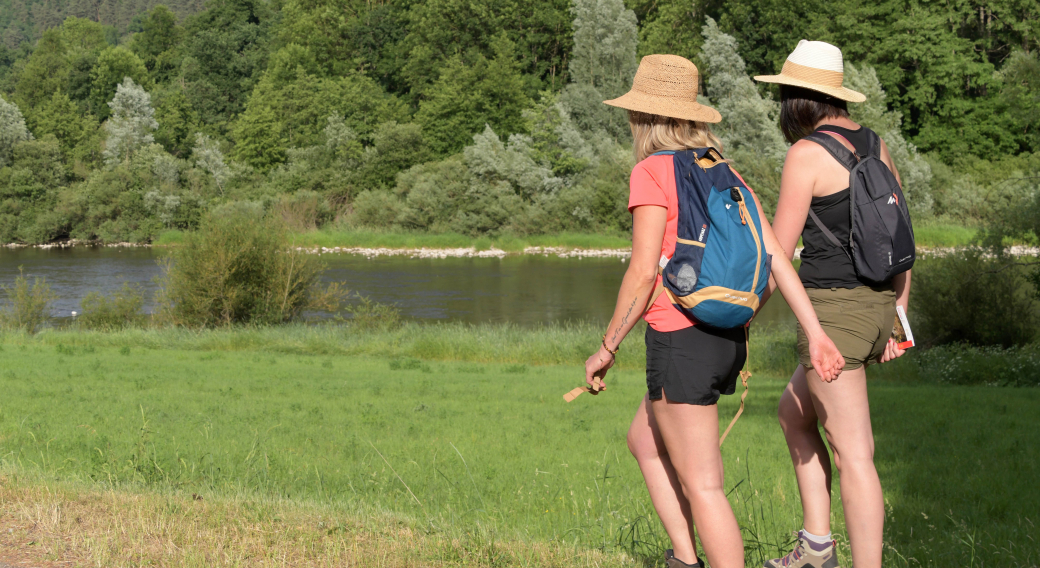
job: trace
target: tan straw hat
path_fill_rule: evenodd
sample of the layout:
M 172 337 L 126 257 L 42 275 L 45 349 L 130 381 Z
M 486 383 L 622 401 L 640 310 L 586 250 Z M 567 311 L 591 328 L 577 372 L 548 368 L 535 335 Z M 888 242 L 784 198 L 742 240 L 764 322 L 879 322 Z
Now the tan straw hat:
M 637 70 L 631 91 L 615 99 L 604 101 L 604 104 L 629 110 L 687 120 L 714 123 L 721 121 L 721 116 L 715 109 L 697 103 L 698 85 L 698 70 L 692 62 L 680 56 L 656 54 L 643 57 Z
M 865 95 L 842 86 L 844 66 L 841 50 L 837 47 L 825 42 L 803 40 L 798 43 L 793 52 L 788 56 L 779 75 L 755 76 L 756 81 L 794 86 L 817 91 L 848 102 L 862 102 L 866 100 Z

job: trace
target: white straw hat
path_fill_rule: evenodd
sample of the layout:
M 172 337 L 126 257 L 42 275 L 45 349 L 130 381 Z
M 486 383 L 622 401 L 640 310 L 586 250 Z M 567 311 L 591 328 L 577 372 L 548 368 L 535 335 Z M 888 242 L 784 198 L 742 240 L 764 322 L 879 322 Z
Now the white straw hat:
M 848 102 L 864 102 L 866 98 L 864 94 L 843 87 L 844 68 L 841 50 L 837 47 L 825 42 L 803 40 L 798 43 L 793 52 L 788 56 L 779 75 L 755 76 L 756 81 L 794 86 L 817 91 Z
M 697 99 L 699 78 L 696 66 L 685 58 L 674 55 L 655 54 L 643 57 L 635 75 L 632 88 L 629 92 L 615 99 L 603 101 L 607 105 L 640 112 L 693 121 L 716 123 L 721 120 L 721 116 L 715 109 L 698 103 Z

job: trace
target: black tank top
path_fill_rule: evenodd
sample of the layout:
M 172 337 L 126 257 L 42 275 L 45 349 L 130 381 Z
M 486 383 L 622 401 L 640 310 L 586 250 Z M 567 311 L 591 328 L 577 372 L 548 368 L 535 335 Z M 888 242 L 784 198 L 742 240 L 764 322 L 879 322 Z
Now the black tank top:
M 807 218 L 802 234 L 804 248 L 801 254 L 800 278 L 805 288 L 854 288 L 867 285 L 859 280 L 852 262 L 845 252 L 829 241 L 813 220 Z M 848 188 L 826 196 L 812 198 L 810 207 L 840 242 L 848 243 L 850 234 L 850 192 Z M 860 155 L 865 155 L 869 150 L 869 141 L 866 126 L 853 130 L 833 125 L 823 125 L 816 131 L 829 131 L 839 134 L 849 141 Z

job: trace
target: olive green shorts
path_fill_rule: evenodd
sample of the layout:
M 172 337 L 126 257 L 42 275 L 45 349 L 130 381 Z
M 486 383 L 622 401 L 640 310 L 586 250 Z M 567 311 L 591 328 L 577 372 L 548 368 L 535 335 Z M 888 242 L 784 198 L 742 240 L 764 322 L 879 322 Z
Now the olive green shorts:
M 854 370 L 872 362 L 882 355 L 892 332 L 896 315 L 896 295 L 892 287 L 876 288 L 862 286 L 855 288 L 805 289 L 823 329 L 834 343 L 845 360 L 844 370 Z M 812 368 L 807 337 L 799 324 L 797 331 L 797 348 L 800 362 L 807 370 Z

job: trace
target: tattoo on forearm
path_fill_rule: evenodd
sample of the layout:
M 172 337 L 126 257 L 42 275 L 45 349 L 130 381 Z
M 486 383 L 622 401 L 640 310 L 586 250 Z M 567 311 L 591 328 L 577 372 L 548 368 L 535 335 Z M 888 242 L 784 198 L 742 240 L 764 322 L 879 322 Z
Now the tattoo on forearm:
M 639 299 L 638 295 L 633 301 L 624 317 L 623 318 L 620 325 L 615 331 L 611 339 L 611 342 L 614 343 L 617 339 L 620 332 L 627 324 L 630 316 Z

